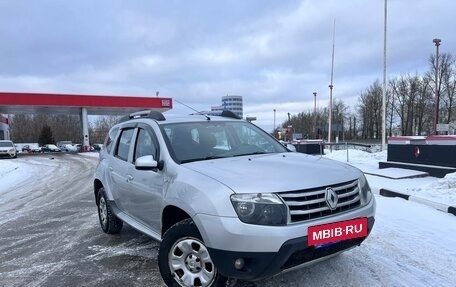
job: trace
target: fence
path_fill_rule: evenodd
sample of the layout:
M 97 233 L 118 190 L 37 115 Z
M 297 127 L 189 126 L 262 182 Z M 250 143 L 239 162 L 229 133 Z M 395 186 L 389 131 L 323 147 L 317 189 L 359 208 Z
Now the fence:
M 346 161 L 349 162 L 349 151 L 348 147 L 360 148 L 363 149 L 368 152 L 372 152 L 371 148 L 372 150 L 373 145 L 367 144 L 355 143 L 345 142 L 333 143 L 329 143 L 321 142 L 320 145 L 320 157 L 321 155 L 322 157 L 325 146 L 329 146 L 329 149 L 332 151 L 334 145 L 336 151 L 337 150 L 346 149 Z

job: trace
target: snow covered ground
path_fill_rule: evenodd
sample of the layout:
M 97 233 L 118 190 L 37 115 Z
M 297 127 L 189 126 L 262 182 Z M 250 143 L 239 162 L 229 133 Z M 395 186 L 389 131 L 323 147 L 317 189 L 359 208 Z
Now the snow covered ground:
M 98 225 L 91 186 L 97 153 L 85 153 L 52 157 L 52 155 L 30 156 L 0 160 L 0 242 L 0 286 L 152 286 L 164 286 L 157 269 L 156 258 L 157 243 L 127 227 L 119 236 L 110 236 L 102 233 Z M 456 217 L 421 204 L 397 198 L 386 198 L 376 195 L 377 207 L 376 222 L 369 238 L 360 246 L 330 260 L 255 283 L 257 287 L 301 286 L 455 286 L 456 256 Z M 392 179 L 409 173 L 403 170 L 392 170 L 392 178 L 367 175 L 371 189 L 390 188 L 455 206 L 456 175 L 452 174 L 443 179 L 430 177 L 407 179 Z M 349 163 L 371 174 L 378 173 L 378 160 L 386 160 L 386 153 L 368 153 L 356 150 L 349 150 Z M 346 151 L 327 152 L 326 157 L 346 162 Z

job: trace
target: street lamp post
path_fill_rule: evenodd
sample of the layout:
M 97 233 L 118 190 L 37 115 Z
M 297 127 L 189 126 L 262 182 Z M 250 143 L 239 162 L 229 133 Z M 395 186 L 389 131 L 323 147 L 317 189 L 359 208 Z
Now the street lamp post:
M 276 109 L 273 109 L 274 114 L 273 127 L 273 134 L 275 138 L 276 134 L 275 136 L 276 130 Z
M 331 74 L 330 79 L 331 81 L 329 86 L 330 90 L 329 110 L 329 115 L 328 134 L 328 142 L 331 143 L 332 115 L 332 105 L 333 89 L 334 85 L 333 84 L 334 62 L 335 44 L 335 20 L 334 18 L 333 35 L 332 55 L 331 70 Z
M 331 83 L 329 86 L 330 90 L 330 94 L 329 109 L 329 117 L 328 134 L 328 142 L 331 143 L 332 124 L 332 94 L 333 86 Z
M 316 100 L 317 92 L 313 92 L 314 98 L 314 107 L 313 124 L 313 134 L 315 140 L 317 138 L 316 131 Z
M 439 52 L 439 48 L 441 40 L 437 38 L 436 37 L 433 41 L 436 47 L 436 51 L 435 78 L 435 100 L 434 119 L 434 134 L 438 134 L 437 127 L 437 126 L 439 119 L 439 99 L 438 80 L 438 72 L 439 66 L 438 68 Z
M 387 149 L 386 148 L 386 88 L 386 83 L 387 55 L 387 0 L 385 0 L 384 5 L 384 33 L 383 66 L 383 77 L 382 98 L 382 139 L 381 150 Z
M 288 113 L 288 125 L 287 132 L 288 130 L 287 136 L 288 140 L 292 141 L 290 140 L 291 130 L 291 121 L 290 114 L 288 111 L 287 115 Z

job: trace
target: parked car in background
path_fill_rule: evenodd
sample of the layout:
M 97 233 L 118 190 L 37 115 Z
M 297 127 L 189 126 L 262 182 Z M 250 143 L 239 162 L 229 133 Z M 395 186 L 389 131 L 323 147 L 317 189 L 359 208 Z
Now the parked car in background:
M 62 152 L 76 152 L 78 151 L 76 147 L 71 144 L 65 144 L 58 147 L 60 148 Z
M 21 152 L 34 153 L 40 153 L 42 152 L 41 147 L 33 145 L 24 145 L 21 150 L 23 151 Z
M 31 149 L 29 145 L 24 145 L 22 148 L 22 152 L 31 152 Z
M 33 153 L 41 153 L 42 151 L 41 147 L 37 146 L 30 146 L 30 152 Z
M 74 144 L 73 146 L 76 148 L 77 152 L 81 152 L 82 148 L 82 145 L 80 144 Z
M 99 151 L 103 148 L 103 144 L 93 144 L 92 148 L 93 148 L 94 151 Z
M 66 150 L 69 152 L 77 152 L 78 150 L 75 146 L 71 144 L 66 144 L 68 145 L 65 145 Z
M 41 146 L 41 151 L 44 152 L 61 152 L 61 149 L 56 146 L 57 145 L 51 144 L 47 144 L 42 147 Z
M 55 145 L 63 151 L 71 151 L 69 150 L 68 150 L 67 145 L 71 145 L 72 147 L 72 141 L 57 141 Z
M 16 158 L 17 156 L 17 151 L 15 146 L 12 141 L 8 140 L 0 140 L 0 156 L 5 157 Z

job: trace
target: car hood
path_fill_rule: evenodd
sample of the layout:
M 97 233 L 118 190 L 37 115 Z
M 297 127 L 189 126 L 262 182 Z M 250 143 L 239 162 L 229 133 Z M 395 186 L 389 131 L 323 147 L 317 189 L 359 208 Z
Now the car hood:
M 345 182 L 358 179 L 361 173 L 358 169 L 346 164 L 316 156 L 290 152 L 291 153 L 270 154 L 246 156 L 209 160 L 187 163 L 182 165 L 188 168 L 212 178 L 222 183 L 230 188 L 237 193 L 266 192 L 275 192 L 295 190 L 313 188 Z

